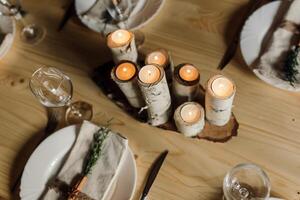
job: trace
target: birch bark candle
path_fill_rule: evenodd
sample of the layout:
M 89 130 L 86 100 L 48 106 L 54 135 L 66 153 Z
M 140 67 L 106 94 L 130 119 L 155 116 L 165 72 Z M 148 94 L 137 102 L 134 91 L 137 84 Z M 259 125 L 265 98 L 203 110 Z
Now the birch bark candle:
M 235 84 L 231 80 L 226 77 L 222 75 L 215 75 L 209 79 L 206 90 L 205 99 L 206 117 L 209 122 L 214 125 L 219 126 L 223 126 L 227 124 L 230 119 L 233 101 L 235 95 L 236 89 Z
M 134 34 L 128 31 L 123 29 L 119 29 L 111 33 L 107 36 L 107 44 L 111 51 L 113 56 L 113 59 L 116 64 L 123 60 L 128 60 L 133 62 L 136 63 L 138 56 L 138 55 L 135 42 Z
M 154 64 L 149 65 L 144 65 L 139 72 L 138 77 L 138 82 L 146 103 L 149 123 L 154 126 L 158 126 L 163 124 L 167 122 L 169 118 L 171 110 L 171 99 L 169 90 L 168 85 L 166 79 L 165 73 L 162 67 Z
M 111 76 L 112 78 L 119 87 L 126 97 L 128 101 L 133 107 L 138 108 L 142 107 L 144 106 L 144 102 L 139 86 L 138 88 L 137 77 L 138 72 L 137 67 L 133 62 L 127 61 L 123 61 L 111 70 Z
M 173 70 L 171 65 L 169 53 L 164 49 L 159 49 L 150 53 L 146 56 L 145 63 L 146 65 L 151 64 L 156 64 L 163 68 L 165 72 L 168 83 L 171 83 L 172 79 Z
M 187 101 L 195 101 L 199 94 L 199 88 L 200 74 L 195 66 L 191 65 L 193 64 L 184 63 L 179 65 L 175 68 L 173 80 L 173 93 L 176 100 L 177 105 Z
M 183 133 L 186 137 L 192 137 L 197 135 L 203 130 L 205 123 L 205 113 L 203 107 L 199 104 L 195 102 L 185 102 L 185 103 L 181 105 L 175 110 L 174 115 L 174 120 L 177 128 L 179 132 Z

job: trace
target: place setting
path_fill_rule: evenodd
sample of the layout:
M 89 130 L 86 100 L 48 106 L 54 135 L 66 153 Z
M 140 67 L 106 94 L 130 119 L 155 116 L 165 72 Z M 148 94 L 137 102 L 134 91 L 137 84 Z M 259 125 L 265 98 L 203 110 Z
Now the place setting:
M 271 1 L 258 9 L 251 15 L 245 23 L 241 33 L 240 44 L 242 55 L 246 63 L 256 76 L 265 82 L 273 86 L 281 89 L 295 92 L 299 91 L 299 33 L 299 16 L 298 9 L 300 6 L 300 2 L 296 0 L 294 1 Z
M 109 115 L 110 110 L 99 104 L 89 102 L 84 90 L 80 91 L 83 95 L 75 100 L 74 94 L 79 88 L 71 72 L 58 65 L 37 64 L 30 73 L 27 92 L 35 98 L 33 104 L 41 104 L 47 113 L 47 122 L 40 140 L 28 159 L 22 172 L 14 186 L 20 189 L 18 195 L 21 200 L 115 200 L 151 199 L 155 183 L 168 182 L 168 186 L 183 186 L 189 189 L 211 187 L 212 178 L 220 200 L 284 200 L 277 197 L 278 179 L 272 179 L 275 173 L 268 163 L 248 157 L 244 152 L 238 152 L 248 145 L 247 151 L 260 146 L 259 141 L 251 142 L 245 131 L 251 128 L 245 121 L 241 103 L 235 105 L 237 96 L 243 94 L 238 91 L 242 90 L 234 74 L 216 70 L 208 70 L 191 59 L 174 56 L 174 49 L 168 49 L 168 44 L 160 43 L 154 48 L 142 49 L 147 38 L 139 29 L 151 21 L 159 12 L 165 3 L 163 0 L 71 0 L 58 30 L 62 29 L 71 14 L 70 8 L 74 11 L 84 27 L 96 32 L 106 41 L 106 46 L 110 51 L 109 60 L 100 64 L 85 78 L 99 88 L 94 91 L 102 94 L 97 101 L 104 99 L 111 103 L 111 109 L 117 109 L 140 127 L 136 131 L 143 136 L 143 129 L 155 134 L 161 146 L 154 144 L 145 145 L 140 140 L 150 140 L 150 137 L 133 137 L 123 130 L 130 127 L 125 122 L 119 132 L 115 131 L 110 120 L 100 125 L 95 118 L 95 111 L 104 110 Z M 300 86 L 299 63 L 299 46 L 300 0 L 291 1 L 251 2 L 234 43 L 230 44 L 222 59 L 218 68 L 222 70 L 234 55 L 239 43 L 244 61 L 257 77 L 269 84 L 280 89 L 297 92 Z M 47 32 L 43 25 L 27 21 L 21 4 L 14 4 L 6 0 L 0 0 L 0 29 L 1 33 L 0 58 L 4 57 L 17 37 L 29 48 L 39 44 L 51 31 Z M 202 161 L 209 160 L 209 163 L 183 163 L 187 165 L 180 169 L 178 162 L 196 158 L 195 149 Z M 219 159 L 217 170 L 206 168 Z M 203 172 L 210 174 L 216 173 L 215 177 L 200 177 Z M 169 189 L 158 184 L 155 192 Z M 139 151 L 143 152 L 146 156 L 138 161 Z M 275 147 L 279 142 L 274 139 Z

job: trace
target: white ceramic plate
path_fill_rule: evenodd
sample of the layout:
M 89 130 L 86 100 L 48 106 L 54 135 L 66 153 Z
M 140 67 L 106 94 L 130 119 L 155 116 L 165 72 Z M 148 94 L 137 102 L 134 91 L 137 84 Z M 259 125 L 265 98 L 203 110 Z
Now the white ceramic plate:
M 158 13 L 162 6 L 164 2 L 164 0 L 144 0 L 144 4 L 140 3 L 140 7 L 139 5 L 137 9 L 136 8 L 134 13 L 132 13 L 128 20 L 126 22 L 128 29 L 134 30 L 140 28 L 145 25 Z M 101 23 L 94 23 L 91 21 L 87 21 L 83 20 L 81 14 L 87 11 L 96 1 L 97 0 L 75 0 L 75 9 L 78 16 L 82 23 L 92 30 L 96 31 L 97 32 L 103 32 L 103 24 Z M 105 33 L 108 33 L 119 28 L 115 25 L 107 24 L 106 27 Z M 143 0 L 139 0 L 140 2 Z
M 245 23 L 245 24 L 241 33 L 240 44 L 242 54 L 245 61 L 248 66 L 251 66 L 258 57 L 260 53 L 262 41 L 270 28 L 276 15 L 281 3 L 281 1 L 275 1 L 270 3 L 263 6 L 255 11 L 248 19 Z
M 30 157 L 26 165 L 21 179 L 20 196 L 22 200 L 37 200 L 45 190 L 46 185 L 50 179 L 54 177 L 63 162 L 64 158 L 68 152 L 71 148 L 76 138 L 76 134 L 79 128 L 73 125 L 59 130 L 50 136 L 45 140 L 38 146 Z M 117 180 L 116 187 L 111 200 L 128 200 L 132 198 L 135 190 L 136 185 L 137 173 L 135 161 L 132 152 L 129 147 L 129 149 L 126 153 L 127 157 L 122 165 L 119 176 L 118 175 Z

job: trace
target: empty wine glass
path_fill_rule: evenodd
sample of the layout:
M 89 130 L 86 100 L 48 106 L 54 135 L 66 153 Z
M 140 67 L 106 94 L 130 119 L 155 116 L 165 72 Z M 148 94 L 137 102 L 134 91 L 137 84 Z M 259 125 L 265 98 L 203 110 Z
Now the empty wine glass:
M 73 92 L 73 88 L 72 83 L 69 77 L 56 68 L 50 67 L 41 67 L 34 72 L 31 78 L 29 85 L 32 92 L 43 105 L 48 108 L 57 108 L 67 106 L 66 119 L 67 124 L 79 123 L 85 120 L 90 120 L 92 117 L 92 106 L 85 102 L 80 101 L 72 103 L 71 102 Z
M 270 192 L 270 188 L 271 188 L 269 179 L 267 175 L 261 168 L 256 165 L 252 164 L 239 164 L 229 171 L 225 177 L 223 183 L 223 191 L 225 200 L 255 200 L 253 199 L 261 200 L 265 200 L 269 198 Z
M 19 21 L 22 27 L 20 35 L 21 40 L 26 43 L 31 44 L 35 44 L 41 41 L 44 37 L 46 33 L 45 29 L 42 27 L 38 25 L 33 23 L 31 24 L 26 24 L 22 15 L 20 6 L 16 6 L 11 4 L 8 0 L 0 0 L 0 4 L 6 8 L 8 10 L 5 12 L 0 12 L 0 16 L 12 16 L 18 21 Z

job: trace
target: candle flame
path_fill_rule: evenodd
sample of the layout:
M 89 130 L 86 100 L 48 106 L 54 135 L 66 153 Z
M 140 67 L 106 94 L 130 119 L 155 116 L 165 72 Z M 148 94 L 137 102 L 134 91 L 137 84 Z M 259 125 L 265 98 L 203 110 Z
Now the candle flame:
M 117 32 L 117 35 L 120 39 L 123 35 L 123 33 L 121 32 Z
M 125 66 L 123 69 L 123 72 L 127 72 L 128 70 Z
M 156 54 L 154 57 L 154 60 L 158 60 L 159 58 Z
M 191 69 L 187 69 L 187 73 L 191 73 Z

